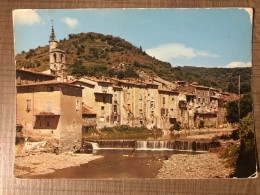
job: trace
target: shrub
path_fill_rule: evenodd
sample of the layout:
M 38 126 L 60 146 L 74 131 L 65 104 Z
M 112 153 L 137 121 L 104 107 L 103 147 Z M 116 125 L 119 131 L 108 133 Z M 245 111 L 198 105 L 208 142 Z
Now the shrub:
M 109 127 L 103 127 L 105 128 L 101 129 L 101 132 L 106 133 L 113 133 L 114 132 L 113 128 Z
M 232 167 L 236 166 L 236 164 L 238 157 L 239 153 L 239 149 L 236 145 L 232 145 L 230 146 L 226 149 L 225 153 L 221 154 L 220 157 L 225 159 L 227 164 L 227 166 L 232 166 Z
M 175 123 L 170 129 L 170 131 L 179 131 L 181 128 L 180 124 L 181 126 L 181 122 L 179 121 Z

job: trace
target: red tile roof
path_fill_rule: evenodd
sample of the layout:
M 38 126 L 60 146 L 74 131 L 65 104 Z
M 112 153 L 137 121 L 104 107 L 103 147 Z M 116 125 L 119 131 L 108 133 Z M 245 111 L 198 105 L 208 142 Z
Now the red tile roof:
M 45 73 L 38 72 L 29 70 L 17 69 L 15 70 L 17 71 L 26 72 L 36 74 L 47 76 L 53 77 L 56 78 L 54 77 L 56 76 L 52 75 Z
M 56 80 L 51 80 L 49 81 L 45 81 L 34 83 L 30 83 L 21 85 L 17 85 L 17 87 L 28 87 L 33 86 L 48 85 L 62 85 L 74 87 L 83 89 L 83 87 L 77 86 L 69 83 L 61 82 L 60 82 Z
M 82 108 L 82 114 L 86 114 L 89 115 L 87 114 L 96 115 L 96 112 L 95 112 L 86 106 L 83 105 Z

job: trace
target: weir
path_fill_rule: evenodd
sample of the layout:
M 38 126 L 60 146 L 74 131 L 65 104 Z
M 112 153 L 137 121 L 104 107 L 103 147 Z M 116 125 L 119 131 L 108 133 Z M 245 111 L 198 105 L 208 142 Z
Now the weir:
M 93 150 L 112 149 L 126 149 L 147 150 L 174 150 L 195 151 L 207 151 L 211 148 L 219 147 L 221 143 L 215 142 L 201 142 L 191 141 L 169 140 L 168 141 L 162 140 L 146 140 L 142 141 L 138 140 L 84 140 L 83 144 L 83 149 L 85 145 L 89 147 L 90 143 L 91 144 Z

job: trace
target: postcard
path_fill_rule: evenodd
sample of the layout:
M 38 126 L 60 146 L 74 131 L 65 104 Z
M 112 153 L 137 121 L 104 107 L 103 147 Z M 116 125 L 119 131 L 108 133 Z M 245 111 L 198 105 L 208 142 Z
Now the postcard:
M 16 71 L 16 130 L 14 175 L 18 178 L 89 178 L 93 179 L 124 178 L 191 179 L 214 178 L 256 178 L 256 150 L 253 115 L 253 101 L 251 89 L 252 45 L 252 20 L 253 10 L 249 8 L 227 8 L 225 9 L 74 9 L 46 10 L 18 9 L 13 11 Z

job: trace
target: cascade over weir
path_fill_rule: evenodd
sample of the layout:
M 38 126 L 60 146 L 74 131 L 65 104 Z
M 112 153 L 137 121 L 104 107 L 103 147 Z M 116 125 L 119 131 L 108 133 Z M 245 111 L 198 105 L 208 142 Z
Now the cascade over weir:
M 83 148 L 86 149 L 91 149 L 95 150 L 102 149 L 126 149 L 147 150 L 174 150 L 195 151 L 207 151 L 211 148 L 219 147 L 221 143 L 215 142 L 201 142 L 191 141 L 169 140 L 166 141 L 164 140 L 147 140 L 143 141 L 137 140 L 83 140 Z

